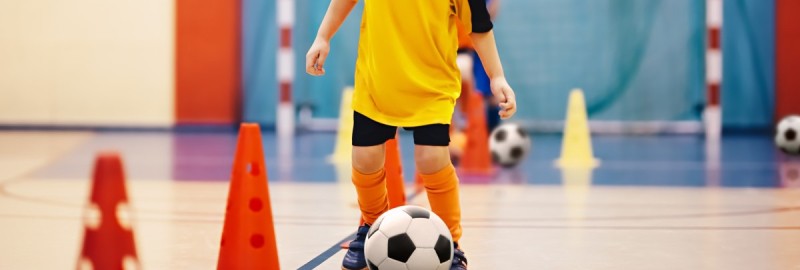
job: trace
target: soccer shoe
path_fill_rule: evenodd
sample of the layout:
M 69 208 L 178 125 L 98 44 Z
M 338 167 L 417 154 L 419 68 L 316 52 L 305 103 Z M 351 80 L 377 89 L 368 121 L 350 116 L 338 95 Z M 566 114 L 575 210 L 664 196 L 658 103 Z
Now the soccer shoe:
M 454 242 L 454 252 L 452 261 L 451 270 L 466 270 L 467 268 L 467 260 L 464 253 L 461 249 L 458 248 L 458 244 Z
M 368 269 L 365 254 L 364 248 L 367 234 L 371 226 L 365 224 L 360 226 L 357 231 L 355 239 L 349 243 L 349 247 L 347 253 L 346 253 L 342 263 L 342 270 L 364 270 Z

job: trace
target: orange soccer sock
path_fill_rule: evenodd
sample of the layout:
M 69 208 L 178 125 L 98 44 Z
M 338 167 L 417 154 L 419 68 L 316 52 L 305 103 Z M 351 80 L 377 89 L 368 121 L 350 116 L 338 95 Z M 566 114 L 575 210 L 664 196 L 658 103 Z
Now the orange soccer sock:
M 364 222 L 368 224 L 373 224 L 378 217 L 389 209 L 385 177 L 385 171 L 382 167 L 379 171 L 369 174 L 364 174 L 353 168 L 352 173 L 352 181 L 356 189 L 358 197 L 358 201 Z
M 459 193 L 458 182 L 459 181 L 454 168 L 452 164 L 450 164 L 438 172 L 431 174 L 420 174 L 424 182 L 424 186 L 432 209 L 445 223 L 450 229 L 454 242 L 458 242 L 462 234 L 461 223 L 461 213 Z

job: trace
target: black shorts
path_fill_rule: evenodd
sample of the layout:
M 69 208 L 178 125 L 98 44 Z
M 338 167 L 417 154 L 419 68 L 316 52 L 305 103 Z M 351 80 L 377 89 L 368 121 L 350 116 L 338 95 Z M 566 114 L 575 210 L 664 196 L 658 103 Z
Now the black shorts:
M 352 146 L 372 146 L 384 144 L 387 140 L 395 138 L 397 127 L 383 124 L 375 121 L 358 112 L 354 112 L 354 120 L 352 138 Z M 442 146 L 448 146 L 450 141 L 448 124 L 433 124 L 415 127 L 404 127 L 404 129 L 413 131 L 414 143 L 417 145 Z

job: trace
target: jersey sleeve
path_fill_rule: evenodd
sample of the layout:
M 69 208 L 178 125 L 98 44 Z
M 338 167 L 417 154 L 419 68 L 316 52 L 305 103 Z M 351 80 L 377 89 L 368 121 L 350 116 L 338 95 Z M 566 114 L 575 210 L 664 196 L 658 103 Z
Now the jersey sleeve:
M 456 8 L 459 18 L 468 32 L 483 33 L 488 32 L 493 29 L 493 24 L 491 21 L 486 5 L 486 0 L 457 0 L 458 4 Z

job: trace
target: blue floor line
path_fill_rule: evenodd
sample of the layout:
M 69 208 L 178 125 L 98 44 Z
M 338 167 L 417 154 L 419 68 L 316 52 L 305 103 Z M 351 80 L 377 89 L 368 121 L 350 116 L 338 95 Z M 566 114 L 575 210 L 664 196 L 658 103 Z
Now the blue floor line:
M 341 244 L 349 240 L 353 239 L 357 233 L 353 232 L 327 249 L 309 261 L 305 264 L 299 267 L 298 270 L 312 270 L 314 269 L 326 261 L 338 252 L 341 248 Z M 407 201 L 412 201 L 418 194 L 422 193 L 422 189 L 418 189 L 407 197 Z

